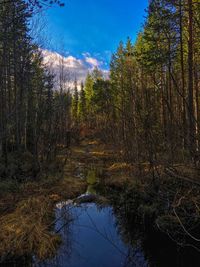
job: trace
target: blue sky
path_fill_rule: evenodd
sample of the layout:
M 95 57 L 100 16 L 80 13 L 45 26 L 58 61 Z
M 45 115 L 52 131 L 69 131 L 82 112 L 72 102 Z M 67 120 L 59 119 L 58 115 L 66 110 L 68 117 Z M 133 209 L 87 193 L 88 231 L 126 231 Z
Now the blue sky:
M 47 48 L 61 53 L 61 50 L 67 52 L 71 55 L 81 59 L 86 54 L 101 61 L 104 68 L 108 68 L 111 54 L 115 51 L 120 41 L 125 41 L 128 36 L 134 41 L 138 32 L 141 28 L 144 20 L 145 13 L 144 9 L 147 8 L 148 0 L 138 0 L 140 1 L 132 0 L 66 0 L 64 8 L 54 7 L 46 11 L 48 25 L 47 36 L 49 35 L 51 42 L 51 46 Z

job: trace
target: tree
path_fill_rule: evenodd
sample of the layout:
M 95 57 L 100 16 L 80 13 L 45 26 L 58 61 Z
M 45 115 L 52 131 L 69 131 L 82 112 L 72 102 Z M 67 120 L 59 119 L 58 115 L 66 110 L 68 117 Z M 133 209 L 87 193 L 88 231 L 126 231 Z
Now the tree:
M 79 97 L 77 85 L 77 80 L 75 80 L 74 83 L 74 89 L 72 101 L 72 116 L 75 123 L 76 124 L 77 124 L 78 118 L 78 109 Z
M 32 13 L 27 2 L 23 0 L 15 0 L 13 1 L 1 1 L 0 8 L 0 105 L 0 161 L 4 163 L 4 171 L 0 174 L 4 177 L 8 178 L 13 175 L 20 179 L 27 176 L 24 169 L 24 155 L 30 155 L 26 158 L 32 158 L 32 167 L 31 169 L 33 178 L 38 173 L 43 162 L 55 159 L 59 142 L 64 142 L 65 138 L 66 125 L 66 121 L 70 119 L 70 99 L 69 94 L 61 90 L 58 95 L 53 92 L 54 82 L 54 77 L 43 63 L 42 53 L 30 38 L 29 21 Z M 11 170 L 10 163 L 12 166 L 13 158 L 17 159 L 15 168 L 15 171 Z
M 113 108 L 112 124 L 115 131 L 114 139 L 124 153 L 124 158 L 128 161 L 139 161 L 148 160 L 152 166 L 157 162 L 158 158 L 166 161 L 172 163 L 180 161 L 190 161 L 197 162 L 199 157 L 199 142 L 200 134 L 199 129 L 200 125 L 199 121 L 200 117 L 199 78 L 199 48 L 198 44 L 200 36 L 198 27 L 200 19 L 198 2 L 181 0 L 177 1 L 165 0 L 154 0 L 149 3 L 148 16 L 143 29 L 139 34 L 136 42 L 134 46 L 129 38 L 126 44 L 120 43 L 116 53 L 112 57 L 110 68 L 110 77 L 111 88 L 110 103 Z M 105 107 L 100 94 L 105 86 L 100 79 L 94 79 L 93 90 L 93 97 L 95 112 L 102 111 Z
M 92 110 L 91 101 L 93 94 L 93 87 L 94 81 L 91 74 L 89 72 L 86 78 L 85 84 L 85 88 L 86 104 L 88 114 L 90 114 Z
M 81 83 L 81 88 L 79 98 L 78 107 L 78 111 L 79 117 L 81 122 L 85 122 L 87 117 L 86 102 L 86 98 L 85 94 L 84 85 L 85 84 Z

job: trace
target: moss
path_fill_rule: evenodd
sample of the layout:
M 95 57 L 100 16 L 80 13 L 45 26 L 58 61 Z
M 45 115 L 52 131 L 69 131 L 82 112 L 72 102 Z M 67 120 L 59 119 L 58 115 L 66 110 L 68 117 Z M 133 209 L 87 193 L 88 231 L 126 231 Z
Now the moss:
M 89 185 L 93 185 L 97 183 L 96 173 L 95 170 L 89 170 L 87 174 L 87 182 Z

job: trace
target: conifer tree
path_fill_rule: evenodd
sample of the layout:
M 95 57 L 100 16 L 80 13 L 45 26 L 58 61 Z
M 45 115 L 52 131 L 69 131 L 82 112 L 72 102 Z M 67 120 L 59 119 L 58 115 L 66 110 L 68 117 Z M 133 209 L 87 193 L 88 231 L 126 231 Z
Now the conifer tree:
M 72 113 L 73 119 L 75 123 L 76 125 L 78 121 L 78 109 L 79 97 L 77 84 L 77 80 L 75 80 L 74 83 L 74 88 L 72 102 Z
M 81 88 L 79 97 L 78 110 L 79 117 L 81 122 L 85 122 L 86 118 L 87 118 L 86 103 L 86 98 L 85 94 L 84 85 L 85 84 L 81 83 Z

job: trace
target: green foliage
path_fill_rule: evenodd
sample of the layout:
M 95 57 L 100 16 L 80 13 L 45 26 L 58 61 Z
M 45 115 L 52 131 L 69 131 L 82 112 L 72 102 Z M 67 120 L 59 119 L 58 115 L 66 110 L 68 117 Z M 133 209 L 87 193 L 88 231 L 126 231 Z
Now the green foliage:
M 80 95 L 79 93 L 78 111 L 78 114 L 81 122 L 85 122 L 87 117 L 86 101 L 86 96 L 83 82 L 81 85 Z
M 77 122 L 78 117 L 78 113 L 79 97 L 77 85 L 77 81 L 75 79 L 74 86 L 74 90 L 72 100 L 72 115 L 75 122 Z
M 176 156 L 181 151 L 187 151 L 182 156 L 182 161 L 189 161 L 199 162 L 199 150 L 198 145 L 200 137 L 198 122 L 200 118 L 199 78 L 199 35 L 199 6 L 192 1 L 185 2 L 181 0 L 177 2 L 166 0 L 154 0 L 149 3 L 146 20 L 143 28 L 138 35 L 136 42 L 133 44 L 129 37 L 125 43 L 120 42 L 119 47 L 112 57 L 110 65 L 110 81 L 105 80 L 101 72 L 97 68 L 87 75 L 84 89 L 85 93 L 85 102 L 82 89 L 82 99 L 79 104 L 80 118 L 85 113 L 85 120 L 89 129 L 93 129 L 105 141 L 117 144 L 126 162 L 139 162 L 148 161 L 153 167 L 158 161 L 179 162 L 181 158 Z M 86 106 L 85 112 L 81 107 Z
M 89 170 L 87 174 L 87 182 L 89 185 L 93 185 L 97 183 L 96 173 L 95 170 Z
M 93 95 L 93 87 L 94 81 L 91 74 L 88 74 L 86 78 L 85 85 L 85 89 L 86 105 L 88 113 L 90 113 L 92 110 L 91 100 Z

